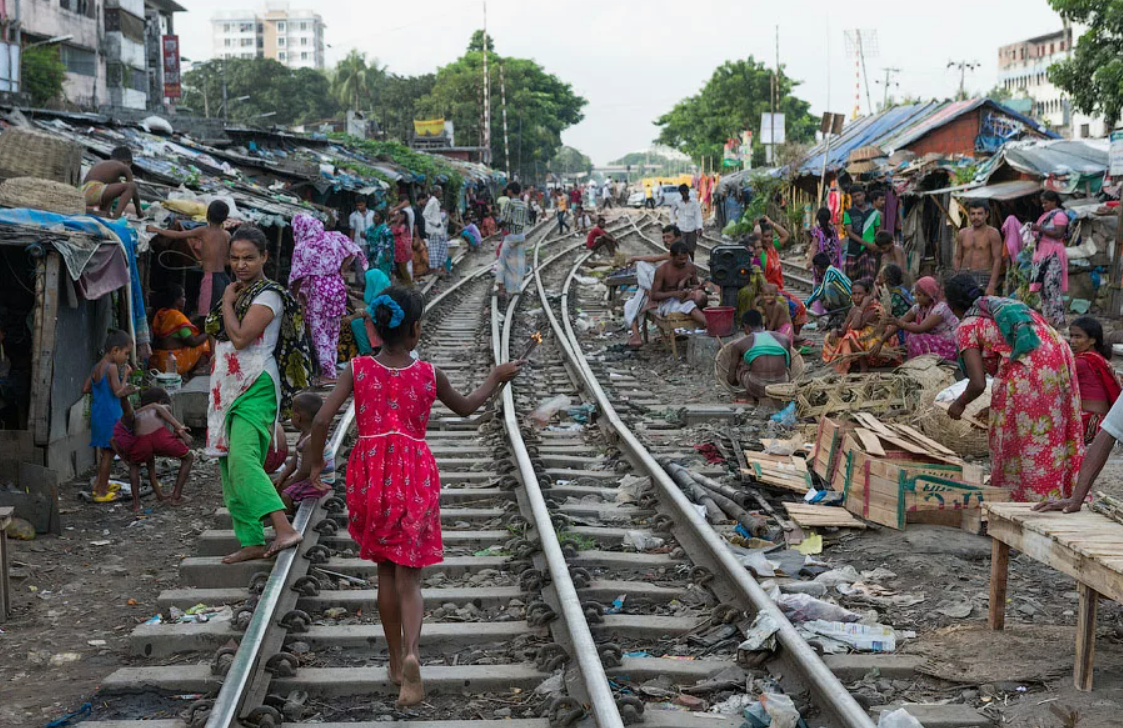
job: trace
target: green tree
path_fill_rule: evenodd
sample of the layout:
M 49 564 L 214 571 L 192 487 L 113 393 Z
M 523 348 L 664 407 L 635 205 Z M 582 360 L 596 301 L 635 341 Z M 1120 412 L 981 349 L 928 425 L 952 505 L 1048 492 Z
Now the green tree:
M 353 49 L 343 60 L 339 62 L 334 70 L 331 85 L 332 93 L 340 104 L 357 111 L 369 106 L 371 99 L 371 91 L 369 83 L 368 68 L 365 55 Z
M 61 95 L 65 78 L 66 69 L 61 59 L 58 46 L 50 45 L 34 48 L 23 52 L 21 62 L 21 90 L 30 95 L 33 105 L 42 107 Z
M 547 166 L 550 171 L 558 175 L 567 175 L 583 173 L 590 174 L 593 168 L 593 164 L 590 158 L 575 148 L 568 146 L 561 146 L 555 155 L 549 162 Z
M 575 93 L 570 85 L 546 71 L 533 60 L 502 57 L 492 51 L 487 58 L 492 94 L 491 156 L 494 168 L 505 167 L 500 86 L 500 64 L 505 78 L 512 169 L 525 179 L 534 177 L 561 147 L 560 132 L 582 120 L 586 100 Z M 415 112 L 422 118 L 445 118 L 454 121 L 458 144 L 481 144 L 483 50 L 469 50 L 463 57 L 438 70 L 432 90 L 417 101 Z M 482 49 L 482 32 L 478 44 Z
M 1090 115 L 1100 114 L 1104 115 L 1106 128 L 1113 129 L 1123 113 L 1123 0 L 1049 0 L 1051 5 L 1066 22 L 1084 24 L 1090 28 L 1077 41 L 1074 53 L 1067 59 L 1052 65 L 1048 72 L 1049 80 L 1070 95 L 1074 106 L 1079 112 Z
M 628 177 L 630 181 L 653 175 L 666 176 L 672 176 L 691 171 L 694 165 L 692 161 L 683 159 L 673 159 L 657 153 L 641 152 L 632 152 L 608 163 L 613 166 L 631 166 L 632 170 Z
M 478 29 L 473 34 L 467 48 L 468 52 L 479 52 L 483 50 L 484 42 L 484 30 Z M 487 48 L 489 52 L 494 52 L 494 37 L 488 34 L 487 43 Z
M 729 61 L 718 67 L 700 92 L 679 102 L 655 122 L 661 129 L 658 142 L 680 150 L 696 161 L 705 157 L 721 159 L 725 141 L 746 129 L 754 131 L 754 139 L 760 140 L 761 114 L 771 111 L 770 101 L 773 71 L 751 57 L 744 60 Z M 792 94 L 799 82 L 785 75 L 782 69 L 779 78 L 780 101 L 778 111 L 786 115 L 786 135 L 790 142 L 813 143 L 820 121 L 809 114 L 810 104 Z M 756 141 L 754 145 L 754 165 L 764 164 L 764 147 Z
M 216 59 L 202 64 L 184 75 L 184 94 L 183 105 L 208 117 L 225 117 L 233 122 L 287 125 L 314 121 L 333 117 L 338 111 L 338 105 L 332 95 L 328 79 L 320 72 L 310 69 L 292 70 L 274 60 L 262 58 L 247 59 Z M 222 108 L 224 84 L 228 108 Z
M 434 74 L 427 74 L 419 76 L 402 76 L 395 74 L 387 74 L 376 85 L 375 91 L 378 101 L 374 108 L 374 113 L 387 137 L 407 142 L 413 129 L 413 122 L 417 115 L 417 102 L 433 90 L 436 78 Z
M 995 85 L 986 95 L 986 97 L 999 102 L 1007 101 L 1014 97 L 1013 92 L 1002 85 Z

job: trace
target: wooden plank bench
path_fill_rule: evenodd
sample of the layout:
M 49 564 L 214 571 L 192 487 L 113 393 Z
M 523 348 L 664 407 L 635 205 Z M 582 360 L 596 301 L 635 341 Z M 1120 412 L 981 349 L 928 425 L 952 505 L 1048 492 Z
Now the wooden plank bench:
M 992 556 L 988 622 L 992 630 L 1004 629 L 1009 550 L 1013 548 L 1036 560 L 1072 577 L 1077 581 L 1079 598 L 1077 616 L 1074 684 L 1077 690 L 1088 691 L 1092 690 L 1097 607 L 1100 597 L 1123 603 L 1123 524 L 1086 509 L 1074 514 L 1033 512 L 1029 503 L 985 503 L 983 508 L 992 542 Z
M 11 614 L 11 595 L 9 579 L 9 570 L 10 560 L 6 529 L 11 524 L 14 507 L 0 507 L 0 622 L 5 622 Z
M 673 313 L 666 317 L 660 317 L 654 309 L 644 312 L 641 326 L 644 341 L 648 342 L 648 322 L 653 323 L 660 333 L 662 339 L 669 347 L 675 359 L 678 360 L 676 328 L 697 328 L 697 324 L 689 314 Z

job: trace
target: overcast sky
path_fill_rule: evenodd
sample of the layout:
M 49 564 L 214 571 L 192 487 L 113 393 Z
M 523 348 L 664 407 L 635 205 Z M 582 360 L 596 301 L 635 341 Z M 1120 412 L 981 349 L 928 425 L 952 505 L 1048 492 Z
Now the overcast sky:
M 775 64 L 777 25 L 780 38 L 780 60 L 790 75 L 804 83 L 795 93 L 811 102 L 813 114 L 829 110 L 849 116 L 855 104 L 855 62 L 847 53 L 844 30 L 877 31 L 877 49 L 865 60 L 875 107 L 884 94 L 885 67 L 901 68 L 891 94 L 946 98 L 956 93 L 960 72 L 946 68 L 950 60 L 982 63 L 980 68 L 967 74 L 967 90 L 981 94 L 996 85 L 998 46 L 1061 29 L 1061 21 L 1045 0 L 946 0 L 938 3 L 862 0 L 840 3 L 823 0 L 752 1 L 742 0 L 568 0 L 564 2 L 488 1 L 488 26 L 498 54 L 532 58 L 567 82 L 588 101 L 585 121 L 563 133 L 563 141 L 587 153 L 598 165 L 649 145 L 659 133 L 653 121 L 679 100 L 698 91 L 721 62 L 751 55 Z M 356 47 L 402 75 L 432 72 L 462 55 L 473 30 L 482 26 L 483 13 L 481 0 L 429 0 L 419 3 L 378 0 L 291 0 L 292 8 L 315 7 L 326 20 L 329 65 Z M 179 0 L 190 11 L 176 16 L 185 58 L 202 61 L 212 55 L 210 19 L 217 9 L 255 6 L 232 0 Z M 862 113 L 868 113 L 864 82 L 861 91 Z

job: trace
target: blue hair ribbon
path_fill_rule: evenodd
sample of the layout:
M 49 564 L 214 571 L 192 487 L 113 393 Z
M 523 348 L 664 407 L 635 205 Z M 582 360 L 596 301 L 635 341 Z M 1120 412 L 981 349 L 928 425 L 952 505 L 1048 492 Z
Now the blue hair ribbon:
M 386 294 L 381 294 L 373 299 L 370 304 L 368 309 L 371 315 L 372 319 L 375 318 L 377 309 L 381 306 L 386 306 L 391 312 L 391 318 L 389 324 L 390 329 L 396 328 L 401 324 L 405 317 L 405 312 L 395 300 Z

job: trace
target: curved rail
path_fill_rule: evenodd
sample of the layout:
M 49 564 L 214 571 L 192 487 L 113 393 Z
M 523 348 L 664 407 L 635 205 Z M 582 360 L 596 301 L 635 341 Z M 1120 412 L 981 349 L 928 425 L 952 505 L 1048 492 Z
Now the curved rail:
M 249 625 L 235 655 L 211 710 L 206 724 L 207 728 L 227 728 L 236 724 L 238 716 L 244 713 L 243 707 L 252 678 L 257 674 L 263 645 L 268 630 L 274 626 L 274 617 L 279 602 L 292 574 L 294 562 L 301 550 L 300 546 L 283 551 L 279 554 L 255 609 Z M 426 303 L 424 312 L 428 313 L 469 282 L 491 272 L 491 265 L 485 265 L 465 275 Z M 353 401 L 346 409 L 337 424 L 328 445 L 335 452 L 339 452 L 342 444 L 354 424 L 355 410 Z M 304 537 L 319 507 L 318 501 L 306 501 L 301 504 L 293 522 L 294 529 Z M 422 288 L 424 293 L 431 291 L 437 281 L 435 277 Z M 454 265 L 459 265 L 468 254 L 463 253 L 454 260 Z
M 515 457 L 561 611 L 594 718 L 598 728 L 623 728 L 624 722 L 618 710 L 594 639 L 587 623 L 579 596 L 571 578 L 566 560 L 555 532 L 550 512 L 540 487 L 520 429 L 517 417 L 513 389 L 507 385 L 502 394 L 503 422 Z M 492 316 L 493 350 L 496 362 L 509 361 L 514 314 L 520 298 L 532 281 L 528 278 L 518 293 L 510 297 L 501 332 L 497 299 L 493 294 Z M 583 242 L 566 247 L 540 266 L 538 254 L 540 246 L 535 247 L 534 269 L 536 278 L 540 270 L 573 251 L 584 246 Z
M 689 530 L 690 534 L 705 551 L 709 560 L 721 567 L 728 580 L 743 600 L 751 605 L 757 613 L 769 615 L 780 626 L 776 636 L 783 648 L 778 658 L 811 688 L 818 701 L 818 706 L 847 728 L 874 728 L 874 723 L 814 650 L 799 634 L 787 618 L 725 545 L 719 536 L 696 511 L 679 488 L 620 417 L 588 364 L 572 326 L 569 314 L 569 292 L 579 267 L 590 256 L 584 255 L 577 261 L 563 285 L 560 307 L 565 322 L 559 323 L 552 309 L 540 276 L 535 276 L 544 310 L 556 335 L 569 343 L 563 349 L 575 369 L 579 372 L 586 389 L 595 399 L 603 419 L 617 435 L 620 447 L 638 467 L 648 474 L 656 485 L 664 502 L 669 506 L 676 524 Z

